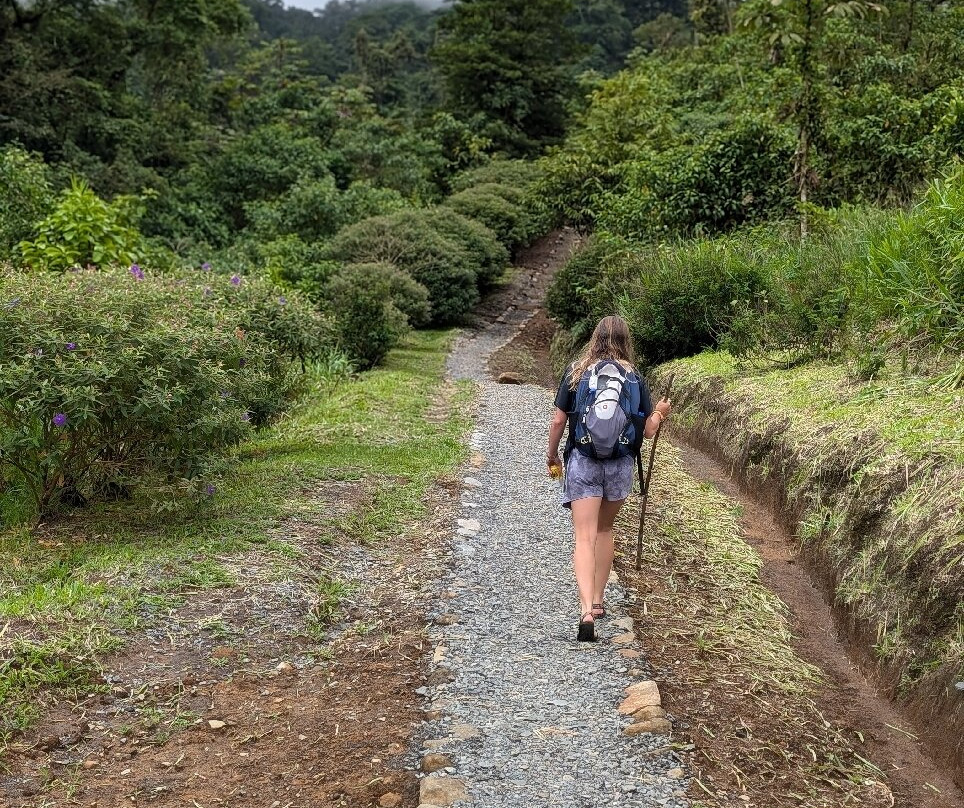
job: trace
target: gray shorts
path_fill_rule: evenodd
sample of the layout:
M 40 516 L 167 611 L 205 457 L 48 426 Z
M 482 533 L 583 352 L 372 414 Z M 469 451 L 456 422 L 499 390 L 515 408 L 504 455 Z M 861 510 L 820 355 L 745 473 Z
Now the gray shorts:
M 574 449 L 570 454 L 565 469 L 562 504 L 569 509 L 572 501 L 592 497 L 601 497 L 611 501 L 623 500 L 631 493 L 633 485 L 633 472 L 635 461 L 633 457 L 627 457 L 610 460 L 596 460 L 585 456 Z

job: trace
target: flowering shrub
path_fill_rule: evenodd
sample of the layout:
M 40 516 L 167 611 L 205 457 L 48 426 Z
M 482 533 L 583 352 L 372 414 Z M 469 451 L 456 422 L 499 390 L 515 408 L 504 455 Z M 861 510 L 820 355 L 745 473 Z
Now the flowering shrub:
M 126 489 L 151 475 L 167 481 L 194 480 L 200 484 L 213 453 L 236 442 L 283 406 L 299 376 L 289 359 L 318 353 L 305 331 L 322 323 L 299 299 L 286 299 L 266 284 L 197 275 L 158 279 L 135 265 L 128 270 L 86 271 L 60 275 L 8 271 L 0 275 L 0 490 L 23 490 L 41 516 L 63 503 L 72 504 Z M 269 303 L 268 291 L 278 296 Z

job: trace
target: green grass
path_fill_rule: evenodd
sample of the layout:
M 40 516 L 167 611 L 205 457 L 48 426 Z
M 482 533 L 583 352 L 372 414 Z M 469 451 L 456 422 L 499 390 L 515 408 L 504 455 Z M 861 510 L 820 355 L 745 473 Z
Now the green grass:
M 454 470 L 463 457 L 471 388 L 446 386 L 443 367 L 452 332 L 417 332 L 389 356 L 383 366 L 338 385 L 318 372 L 309 371 L 304 394 L 287 415 L 228 457 L 214 497 L 200 505 L 187 502 L 159 513 L 147 495 L 138 500 L 78 511 L 36 531 L 11 526 L 0 533 L 0 739 L 0 744 L 36 717 L 48 696 L 92 693 L 102 660 L 154 613 L 183 601 L 192 592 L 235 585 L 235 575 L 223 563 L 254 547 L 271 560 L 274 575 L 285 575 L 302 552 L 278 530 L 287 518 L 317 516 L 327 506 L 312 495 L 312 486 L 322 481 L 364 480 L 366 494 L 335 527 L 358 542 L 386 541 L 424 515 L 423 495 L 434 480 Z M 334 612 L 341 589 L 319 580 L 319 600 L 326 614 L 311 618 L 316 622 Z M 304 631 L 317 635 L 313 622 Z
M 964 393 L 960 390 L 939 390 L 928 379 L 896 374 L 888 378 L 866 382 L 854 381 L 843 364 L 815 362 L 789 369 L 762 370 L 742 367 L 726 352 L 708 352 L 672 364 L 669 368 L 699 375 L 721 377 L 728 392 L 743 392 L 765 405 L 767 418 L 775 410 L 808 415 L 811 423 L 801 423 L 801 429 L 807 429 L 815 422 L 845 426 L 849 430 L 872 429 L 886 442 L 911 459 L 939 454 L 952 461 L 964 463 Z

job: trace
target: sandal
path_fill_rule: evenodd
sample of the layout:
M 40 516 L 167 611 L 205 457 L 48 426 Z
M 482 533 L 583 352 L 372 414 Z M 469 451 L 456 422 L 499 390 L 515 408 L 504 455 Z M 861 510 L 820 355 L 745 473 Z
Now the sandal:
M 601 619 L 607 617 L 607 612 L 605 607 L 603 603 L 592 603 L 591 606 L 593 615 L 595 619 Z
M 596 639 L 595 635 L 593 615 L 591 610 L 582 615 L 578 624 L 577 641 L 588 642 L 592 642 Z M 586 620 L 587 617 L 591 619 Z

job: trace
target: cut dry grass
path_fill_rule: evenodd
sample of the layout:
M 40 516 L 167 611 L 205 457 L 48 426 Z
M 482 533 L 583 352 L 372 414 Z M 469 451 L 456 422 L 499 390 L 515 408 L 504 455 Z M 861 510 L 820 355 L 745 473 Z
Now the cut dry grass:
M 634 539 L 620 549 L 619 576 L 641 594 L 635 617 L 652 663 L 667 695 L 666 707 L 679 718 L 692 743 L 677 746 L 688 756 L 695 783 L 690 792 L 697 805 L 733 805 L 735 798 L 769 806 L 813 806 L 878 805 L 867 797 L 871 786 L 886 791 L 873 767 L 861 760 L 845 730 L 827 722 L 813 699 L 822 682 L 820 671 L 795 653 L 787 606 L 760 581 L 761 558 L 742 536 L 739 505 L 710 485 L 697 482 L 683 469 L 678 450 L 663 443 L 659 453 L 650 494 L 651 514 L 644 543 L 643 571 L 637 574 L 627 559 L 633 556 L 637 511 L 632 504 L 622 512 L 619 532 Z

